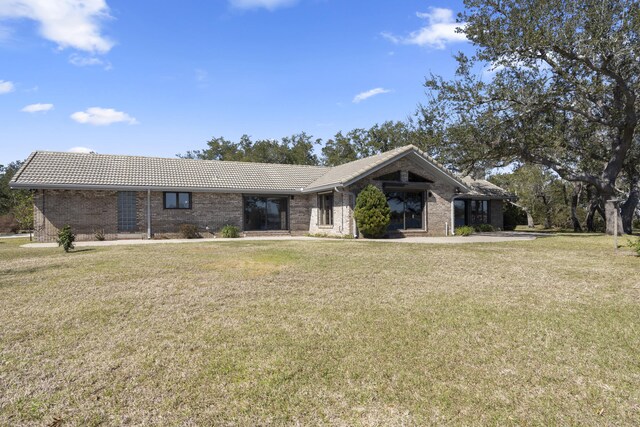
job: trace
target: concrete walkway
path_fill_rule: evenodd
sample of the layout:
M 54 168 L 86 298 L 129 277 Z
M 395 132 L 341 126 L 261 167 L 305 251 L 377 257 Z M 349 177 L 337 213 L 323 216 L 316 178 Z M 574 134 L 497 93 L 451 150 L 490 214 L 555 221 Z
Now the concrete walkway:
M 493 233 L 479 234 L 466 237 L 412 237 L 389 239 L 341 239 L 323 238 L 300 236 L 278 236 L 256 237 L 246 237 L 234 239 L 222 238 L 183 239 L 131 240 L 93 241 L 87 241 L 75 242 L 75 247 L 97 247 L 108 246 L 165 244 L 188 243 L 223 242 L 262 241 L 318 241 L 333 242 L 340 241 L 359 242 L 404 243 L 433 244 L 454 244 L 477 243 L 490 243 L 520 241 L 529 241 L 534 240 L 539 236 L 528 233 L 511 233 Z M 57 243 L 29 243 L 21 246 L 27 248 L 47 248 L 58 247 Z

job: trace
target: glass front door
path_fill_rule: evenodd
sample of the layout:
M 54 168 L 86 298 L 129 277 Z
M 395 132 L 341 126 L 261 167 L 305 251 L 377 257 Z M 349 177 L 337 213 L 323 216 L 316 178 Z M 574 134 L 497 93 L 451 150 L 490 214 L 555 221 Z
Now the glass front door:
M 244 196 L 244 229 L 248 231 L 273 230 L 288 230 L 288 201 L 286 197 Z
M 424 205 L 423 192 L 412 192 L 392 191 L 385 193 L 391 212 L 391 220 L 387 230 L 423 229 L 423 211 Z
M 457 227 L 465 226 L 467 224 L 466 217 L 466 200 L 454 200 L 454 218 L 455 222 L 454 226 Z

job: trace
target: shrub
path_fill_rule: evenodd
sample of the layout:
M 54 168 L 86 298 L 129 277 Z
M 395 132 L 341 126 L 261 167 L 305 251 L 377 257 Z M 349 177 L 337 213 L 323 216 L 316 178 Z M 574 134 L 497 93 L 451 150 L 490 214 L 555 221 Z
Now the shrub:
M 631 240 L 631 238 L 628 242 L 628 246 L 632 248 L 637 254 L 637 256 L 640 256 L 640 237 L 639 237 L 635 240 Z
M 390 222 L 390 210 L 384 193 L 379 189 L 372 185 L 368 185 L 357 196 L 354 216 L 358 227 L 361 233 L 366 237 L 380 237 L 384 235 Z
M 474 228 L 470 226 L 462 226 L 455 228 L 455 235 L 462 236 L 469 236 L 475 232 Z
M 640 218 L 637 218 L 633 220 L 632 224 L 633 228 L 638 229 L 640 229 Z
M 239 238 L 240 236 L 240 230 L 237 226 L 229 225 L 225 225 L 221 230 L 221 236 L 224 238 Z
M 490 224 L 477 224 L 476 226 L 475 224 L 474 230 L 477 232 L 491 232 L 495 231 L 494 227 Z
M 99 229 L 101 230 L 95 230 L 94 233 L 96 240 L 100 241 L 104 241 L 105 239 L 105 234 L 103 229 Z
M 503 214 L 503 226 L 504 230 L 508 231 L 512 231 L 516 229 L 517 225 L 527 225 L 527 220 L 526 213 L 520 208 L 506 201 L 503 206 L 504 207 Z
M 184 238 L 189 239 L 201 238 L 201 236 L 196 225 L 192 224 L 182 224 L 179 228 L 180 233 Z
M 62 246 L 65 252 L 69 252 L 72 249 L 74 249 L 75 234 L 72 231 L 70 225 L 66 225 L 61 229 L 59 230 L 58 234 L 58 238 L 57 240 L 58 246 Z

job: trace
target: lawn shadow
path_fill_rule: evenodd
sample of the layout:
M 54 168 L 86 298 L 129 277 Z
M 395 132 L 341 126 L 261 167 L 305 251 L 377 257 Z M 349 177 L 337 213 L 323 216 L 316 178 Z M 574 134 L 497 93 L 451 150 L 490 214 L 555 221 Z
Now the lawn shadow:
M 90 251 L 95 251 L 95 248 L 85 248 L 81 249 L 74 249 L 68 252 L 68 253 L 72 254 L 74 253 L 78 253 Z

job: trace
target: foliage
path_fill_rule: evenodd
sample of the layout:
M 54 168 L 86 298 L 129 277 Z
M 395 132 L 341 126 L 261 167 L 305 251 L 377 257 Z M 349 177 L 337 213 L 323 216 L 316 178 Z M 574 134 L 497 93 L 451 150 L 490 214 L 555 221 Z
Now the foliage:
M 430 131 L 417 126 L 411 121 L 404 122 L 398 121 L 387 121 L 381 124 L 376 124 L 368 129 L 357 128 L 345 133 L 339 132 L 332 138 L 328 140 L 322 149 L 323 157 L 323 163 L 328 166 L 333 166 L 381 153 L 400 147 L 411 144 L 433 155 L 431 142 L 434 137 Z
M 628 244 L 628 246 L 632 248 L 637 254 L 639 257 L 640 255 L 640 237 L 639 236 L 636 240 L 629 239 Z
M 0 215 L 8 214 L 12 214 L 18 224 L 18 228 L 24 230 L 29 230 L 33 229 L 33 194 L 28 190 L 10 190 L 9 183 L 23 163 L 22 161 L 15 161 L 6 166 L 0 165 Z
M 94 237 L 99 241 L 104 241 L 105 239 L 105 233 L 103 229 L 99 229 L 94 231 Z
M 364 237 L 371 238 L 380 237 L 384 235 L 390 222 L 390 210 L 385 196 L 383 192 L 375 186 L 370 184 L 359 193 L 356 199 L 356 204 L 354 214 L 357 226 Z
M 503 229 L 506 231 L 512 231 L 516 229 L 517 225 L 522 225 L 526 224 L 526 213 L 519 207 L 509 202 L 505 202 L 503 205 Z
M 510 173 L 498 174 L 490 177 L 490 181 L 516 195 L 518 199 L 517 203 L 525 212 L 530 214 L 536 224 L 543 224 L 545 228 L 558 227 L 567 228 L 570 223 L 569 189 L 570 185 L 545 168 L 537 165 L 522 165 Z M 584 212 L 584 207 L 579 211 Z
M 315 139 L 303 132 L 280 140 L 270 139 L 252 141 L 250 136 L 244 134 L 237 143 L 221 137 L 213 138 L 207 142 L 207 149 L 190 151 L 178 157 L 196 159 L 253 162 L 308 165 L 316 165 L 320 163 L 318 158 L 314 153 L 314 147 L 320 144 L 321 140 Z
M 9 183 L 22 164 L 22 161 L 15 161 L 6 166 L 0 164 L 0 214 L 10 213 L 14 204 L 13 195 L 13 191 L 9 187 Z
M 191 239 L 200 238 L 202 237 L 198 231 L 198 227 L 194 224 L 181 224 L 179 227 L 180 234 L 184 237 L 182 238 Z
M 490 224 L 477 224 L 473 226 L 473 227 L 476 232 L 494 232 L 495 230 L 495 228 Z
M 470 226 L 461 226 L 456 228 L 455 229 L 455 235 L 460 236 L 468 236 L 472 235 L 475 231 L 474 227 Z
M 13 205 L 11 210 L 21 230 L 33 230 L 33 215 L 34 211 L 33 200 L 33 195 L 30 191 L 16 190 L 12 190 L 16 193 L 13 196 Z
M 65 252 L 69 252 L 72 249 L 74 249 L 75 234 L 72 231 L 70 225 L 66 225 L 58 231 L 58 237 L 57 242 L 59 247 L 62 246 Z
M 594 2 L 521 1 L 465 0 L 466 12 L 459 17 L 465 24 L 463 31 L 477 49 L 473 56 L 457 55 L 458 68 L 454 80 L 448 81 L 432 74 L 425 83 L 430 99 L 419 111 L 421 125 L 440 133 L 439 147 L 446 157 L 455 156 L 463 167 L 506 165 L 518 161 L 545 166 L 567 181 L 581 182 L 594 188 L 601 202 L 618 194 L 618 189 L 633 202 L 622 206 L 626 232 L 632 222 L 626 212 L 633 212 L 638 199 L 630 196 L 640 180 L 640 139 L 637 134 L 640 117 L 640 63 L 637 59 L 640 55 L 640 3 L 633 0 L 614 0 L 606 3 Z
M 237 226 L 231 225 L 225 225 L 221 230 L 221 236 L 224 238 L 239 238 L 240 236 L 240 230 Z

